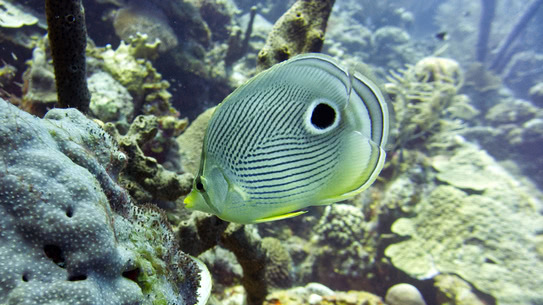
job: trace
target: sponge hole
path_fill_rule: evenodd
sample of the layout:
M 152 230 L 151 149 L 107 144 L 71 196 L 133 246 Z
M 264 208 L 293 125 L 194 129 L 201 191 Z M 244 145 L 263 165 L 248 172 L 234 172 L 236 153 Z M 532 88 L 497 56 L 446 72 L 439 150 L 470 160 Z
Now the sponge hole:
M 122 275 L 122 276 L 135 282 L 137 282 L 138 276 L 139 278 L 140 270 L 139 268 L 135 268 L 137 269 L 128 270 L 123 272 Z
M 68 280 L 71 281 L 82 281 L 87 279 L 87 276 L 83 274 L 84 275 L 72 275 L 68 277 Z
M 68 206 L 66 210 L 66 216 L 70 218 L 73 216 L 73 207 L 69 206 Z
M 65 266 L 65 261 L 61 248 L 58 246 L 48 244 L 50 245 L 45 245 L 43 249 L 46 256 L 50 259 L 57 265 L 62 268 L 66 267 Z

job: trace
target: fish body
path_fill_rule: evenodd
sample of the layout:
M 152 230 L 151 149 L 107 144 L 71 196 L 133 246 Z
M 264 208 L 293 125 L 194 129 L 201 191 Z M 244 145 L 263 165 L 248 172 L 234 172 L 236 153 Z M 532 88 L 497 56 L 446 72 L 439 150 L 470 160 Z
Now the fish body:
M 321 54 L 311 53 L 297 56 L 258 74 L 227 97 L 216 109 L 208 125 L 204 139 L 200 168 L 192 190 L 185 200 L 185 207 L 214 214 L 225 220 L 240 223 L 255 223 L 292 217 L 304 213 L 300 209 L 310 206 L 328 204 L 349 198 L 361 192 L 372 184 L 382 169 L 386 155 L 384 150 L 389 132 L 389 116 L 387 104 L 383 95 L 377 86 L 365 76 L 342 68 L 331 57 Z

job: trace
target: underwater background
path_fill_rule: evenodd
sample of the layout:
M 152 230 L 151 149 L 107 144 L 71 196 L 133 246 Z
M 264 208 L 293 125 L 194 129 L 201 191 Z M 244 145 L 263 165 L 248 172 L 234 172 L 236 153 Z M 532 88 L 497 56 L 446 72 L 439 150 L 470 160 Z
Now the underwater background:
M 508 0 L 373 1 L 367 0 L 249 0 L 0 0 L 0 247 L 0 304 L 392 304 L 543 304 L 543 0 Z M 256 74 L 298 54 L 322 51 L 353 71 L 374 75 L 390 105 L 390 134 L 385 165 L 374 185 L 354 198 L 329 205 L 308 208 L 306 214 L 284 220 L 247 225 L 226 222 L 210 214 L 186 209 L 183 203 L 198 173 L 204 135 L 216 105 Z

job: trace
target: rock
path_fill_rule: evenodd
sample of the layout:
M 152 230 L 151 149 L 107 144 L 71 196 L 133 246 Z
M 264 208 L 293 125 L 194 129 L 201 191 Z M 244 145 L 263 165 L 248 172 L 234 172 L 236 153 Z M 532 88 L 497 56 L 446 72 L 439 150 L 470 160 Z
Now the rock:
M 426 305 L 425 301 L 419 291 L 415 286 L 405 283 L 401 283 L 393 286 L 388 289 L 386 294 L 385 301 L 388 305 Z
M 132 98 L 126 89 L 109 74 L 101 71 L 93 74 L 88 78 L 88 85 L 91 95 L 90 110 L 93 116 L 104 122 L 116 122 L 127 126 L 133 117 L 134 107 L 132 102 Z
M 434 278 L 434 286 L 438 289 L 437 294 L 437 299 L 439 304 L 464 305 L 480 305 L 489 304 L 479 299 L 473 290 L 473 287 L 468 283 L 456 275 L 448 274 L 440 274 Z
M 214 113 L 215 107 L 213 107 L 208 109 L 197 117 L 187 129 L 177 138 L 177 142 L 180 148 L 181 160 L 182 165 L 185 172 L 190 173 L 196 176 L 200 165 L 200 160 L 203 141 L 208 123 Z
M 149 38 L 149 42 L 160 41 L 158 49 L 161 53 L 167 51 L 177 46 L 178 40 L 173 30 L 168 23 L 168 19 L 161 9 L 151 4 L 144 1 L 135 1 L 120 9 L 116 12 L 113 24 L 116 33 L 118 37 L 126 42 L 130 42 L 140 34 L 146 34 Z

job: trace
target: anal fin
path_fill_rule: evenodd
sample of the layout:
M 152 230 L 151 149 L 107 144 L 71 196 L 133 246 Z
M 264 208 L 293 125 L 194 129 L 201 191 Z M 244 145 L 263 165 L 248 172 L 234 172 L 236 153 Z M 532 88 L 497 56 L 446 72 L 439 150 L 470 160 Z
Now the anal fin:
M 258 219 L 255 220 L 254 223 L 259 223 L 273 221 L 285 219 L 290 218 L 306 213 L 308 211 L 299 211 L 295 212 L 284 214 L 274 216 L 266 217 Z

